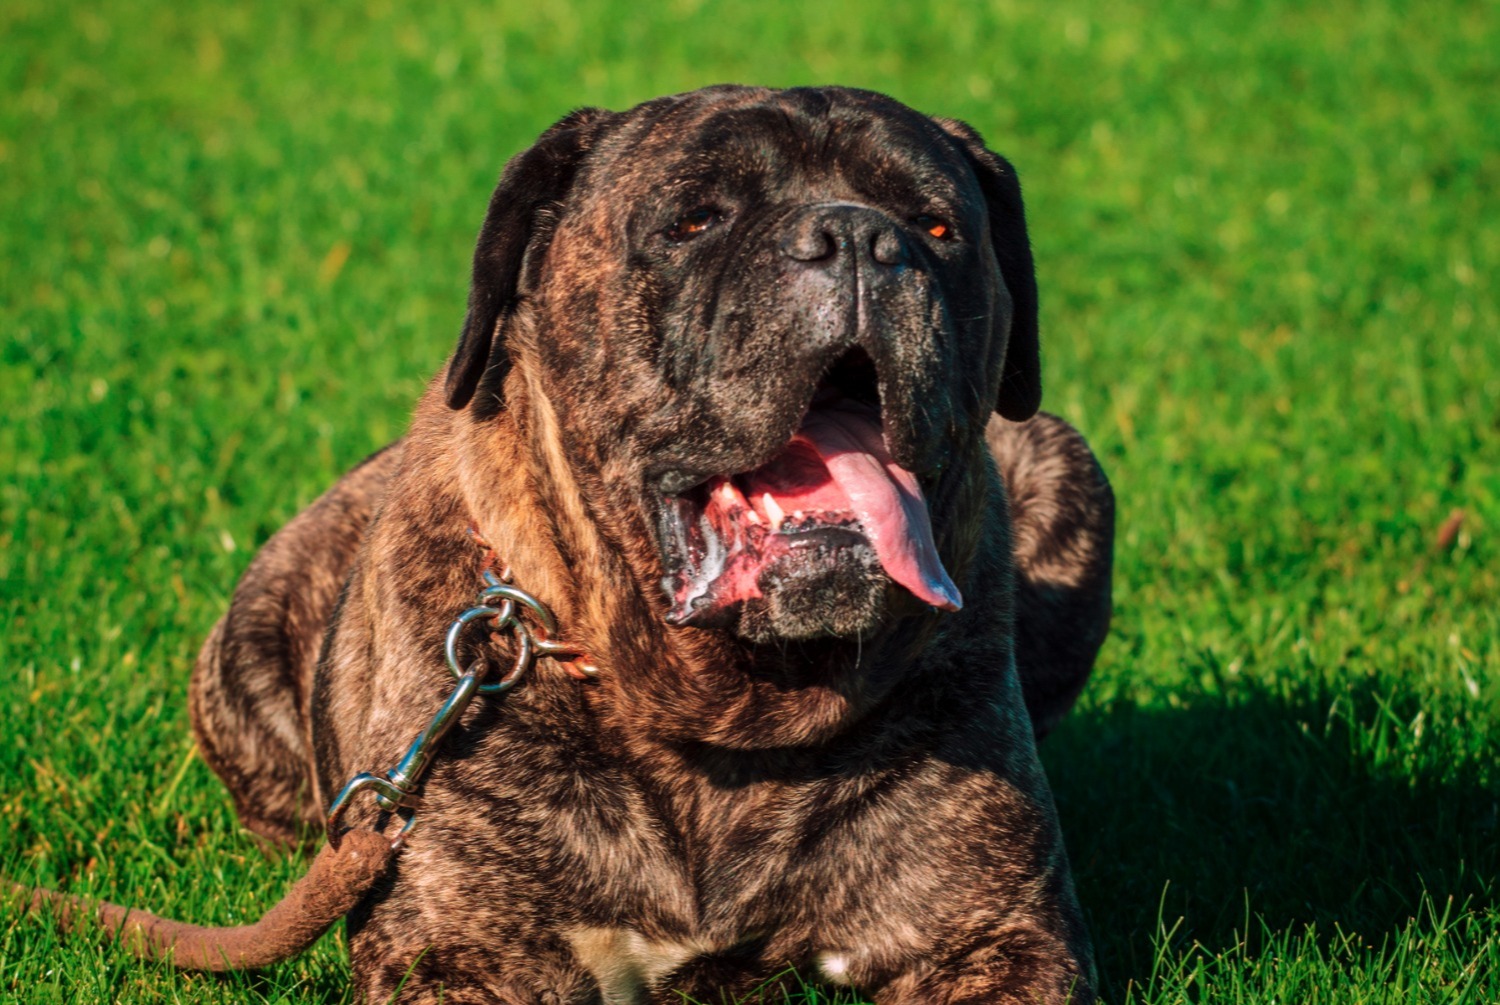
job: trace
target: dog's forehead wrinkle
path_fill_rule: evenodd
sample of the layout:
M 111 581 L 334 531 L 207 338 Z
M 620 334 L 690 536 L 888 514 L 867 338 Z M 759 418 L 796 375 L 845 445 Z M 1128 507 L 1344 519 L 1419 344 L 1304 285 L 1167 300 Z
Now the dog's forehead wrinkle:
M 640 125 L 634 135 L 622 135 L 603 158 L 616 178 L 634 179 L 637 192 L 668 192 L 679 196 L 714 183 L 731 185 L 757 176 L 795 169 L 812 171 L 868 186 L 895 182 L 912 194 L 920 192 L 947 205 L 966 176 L 972 175 L 932 121 L 892 102 L 873 110 L 865 102 L 842 104 L 824 96 L 817 115 L 772 93 L 750 102 L 712 111 L 686 128 L 692 138 L 683 150 L 681 119 L 691 111 L 685 106 Z

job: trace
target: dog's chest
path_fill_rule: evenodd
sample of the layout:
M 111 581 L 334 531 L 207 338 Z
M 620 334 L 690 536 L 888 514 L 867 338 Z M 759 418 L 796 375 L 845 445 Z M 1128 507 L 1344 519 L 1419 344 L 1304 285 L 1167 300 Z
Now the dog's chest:
M 634 873 L 644 880 L 628 896 L 636 905 L 624 924 L 576 926 L 564 933 L 577 961 L 597 982 L 605 1003 L 642 1002 L 650 991 L 668 987 L 699 958 L 743 959 L 747 974 L 763 980 L 792 965 L 803 979 L 837 985 L 862 985 L 897 961 L 922 951 L 922 931 L 900 910 L 871 911 L 871 905 L 919 902 L 931 896 L 930 876 L 909 864 L 921 858 L 902 854 L 899 828 L 877 811 L 868 820 L 832 826 L 807 812 L 807 804 L 827 803 L 836 796 L 804 789 L 789 800 L 752 791 L 739 792 L 699 818 L 703 829 L 675 847 L 672 855 Z M 661 883 L 668 870 L 675 873 L 677 883 Z M 820 842 L 813 833 L 827 830 Z
M 951 880 L 936 863 L 962 861 L 942 848 L 956 838 L 923 811 L 947 797 L 971 806 L 984 799 L 931 760 L 919 760 L 887 771 L 826 775 L 787 771 L 776 781 L 735 779 L 729 785 L 706 772 L 677 772 L 665 780 L 620 758 L 602 757 L 537 732 L 522 733 L 520 715 L 475 729 L 481 743 L 473 755 L 444 762 L 433 775 L 422 812 L 425 830 L 404 859 L 400 894 L 378 911 L 375 923 L 423 944 L 468 946 L 477 930 L 539 956 L 567 947 L 556 962 L 565 970 L 584 971 L 607 1003 L 637 1002 L 724 960 L 742 961 L 745 974 L 761 980 L 793 966 L 807 979 L 866 987 L 924 953 L 928 919 Z
M 605 1005 L 628 1005 L 643 1000 L 647 989 L 698 956 L 713 952 L 715 947 L 707 941 L 650 939 L 629 927 L 578 927 L 567 932 L 566 937 L 579 964 L 594 977 Z
M 604 1005 L 634 1005 L 647 1000 L 649 992 L 671 985 L 671 977 L 697 958 L 720 953 L 731 953 L 738 947 L 721 945 L 710 939 L 652 939 L 629 927 L 602 928 L 578 927 L 565 933 L 576 960 L 594 978 Z M 872 969 L 872 964 L 886 947 L 857 944 L 850 940 L 843 947 L 819 949 L 774 963 L 759 973 L 767 979 L 790 963 L 804 980 L 846 986 L 860 982 Z

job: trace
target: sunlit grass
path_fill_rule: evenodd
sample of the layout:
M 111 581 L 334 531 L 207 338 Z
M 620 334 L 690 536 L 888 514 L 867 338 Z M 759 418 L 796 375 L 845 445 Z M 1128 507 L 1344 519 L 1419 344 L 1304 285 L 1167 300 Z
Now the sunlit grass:
M 551 121 L 583 103 L 613 107 L 719 80 L 867 85 L 978 126 L 1022 171 L 1042 287 L 1047 403 L 1091 436 L 1120 498 L 1116 629 L 1082 705 L 1044 749 L 1111 1002 L 1491 1002 L 1500 1000 L 1495 885 L 1500 868 L 1500 311 L 1492 279 L 1500 270 L 1497 15 L 1491 3 L 1445 3 L 1416 16 L 1399 4 L 1017 2 L 979 5 L 514 3 L 510 5 L 46 3 L 10 0 L 0 11 L 0 547 L 0 711 L 10 726 L 0 756 L 0 873 L 220 924 L 259 914 L 301 871 L 299 862 L 266 858 L 238 828 L 219 784 L 190 751 L 184 693 L 187 667 L 256 546 L 351 463 L 401 432 L 412 403 L 457 337 L 472 240 L 499 165 Z M 349 1002 L 340 936 L 263 975 L 181 975 L 10 914 L 0 929 L 0 996 L 27 1002 Z

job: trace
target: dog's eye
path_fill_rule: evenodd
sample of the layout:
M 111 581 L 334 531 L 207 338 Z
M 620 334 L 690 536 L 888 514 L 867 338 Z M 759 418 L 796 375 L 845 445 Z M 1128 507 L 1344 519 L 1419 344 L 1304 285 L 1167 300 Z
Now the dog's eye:
M 720 213 L 709 207 L 699 207 L 678 218 L 664 233 L 669 240 L 676 242 L 685 241 L 710 229 L 720 221 Z
M 953 232 L 952 227 L 944 219 L 928 214 L 924 214 L 916 217 L 913 222 L 919 227 L 924 230 L 932 237 L 939 240 L 952 240 Z

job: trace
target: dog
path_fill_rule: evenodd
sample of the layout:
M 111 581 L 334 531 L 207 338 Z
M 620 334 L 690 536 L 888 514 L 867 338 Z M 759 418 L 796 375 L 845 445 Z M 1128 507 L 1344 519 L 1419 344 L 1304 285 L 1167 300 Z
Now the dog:
M 928 117 L 880 94 L 852 89 L 720 86 L 651 101 L 623 113 L 586 109 L 569 114 L 506 165 L 479 235 L 463 334 L 399 442 L 367 460 L 268 542 L 251 565 L 195 666 L 189 696 L 197 743 L 251 832 L 286 843 L 321 827 L 333 796 L 354 773 L 390 766 L 455 688 L 442 656 L 448 624 L 475 601 L 486 544 L 593 666 L 586 682 L 545 661 L 502 699 L 476 698 L 434 762 L 398 864 L 347 919 L 354 978 L 368 1001 L 618 1003 L 743 995 L 776 978 L 851 987 L 879 1002 L 1093 1002 L 1092 955 L 1035 741 L 1061 718 L 1083 686 L 1108 627 L 1114 498 L 1088 444 L 1063 421 L 1041 412 L 1037 295 L 1016 172 L 964 123 Z M 350 823 L 389 829 L 393 818 L 371 801 L 349 807 Z M 508 664 L 506 643 L 479 638 L 464 656 Z

